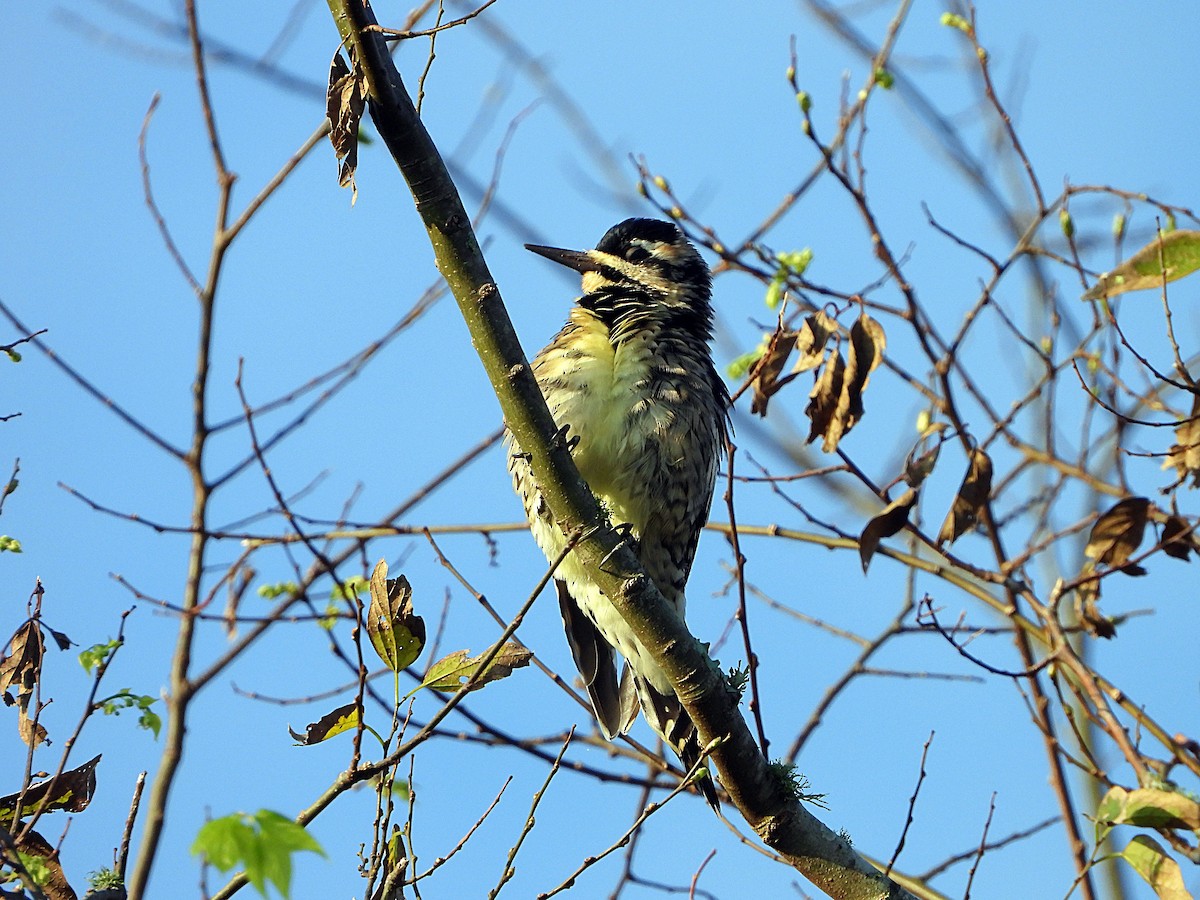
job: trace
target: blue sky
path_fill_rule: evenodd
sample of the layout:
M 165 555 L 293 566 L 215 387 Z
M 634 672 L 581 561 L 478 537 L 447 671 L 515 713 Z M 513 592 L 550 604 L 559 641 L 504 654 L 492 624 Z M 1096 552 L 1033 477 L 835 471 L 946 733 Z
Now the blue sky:
M 510 122 L 522 115 L 505 153 L 494 214 L 478 230 L 516 326 L 531 355 L 559 328 L 578 284 L 520 247 L 525 241 L 584 248 L 625 215 L 653 213 L 636 195 L 632 153 L 668 179 L 691 213 L 738 243 L 815 164 L 785 75 L 795 35 L 798 84 L 811 95 L 819 133 L 833 134 L 844 77 L 853 96 L 869 70 L 798 4 L 565 3 L 502 0 L 475 23 L 440 35 L 423 102 L 426 125 L 465 183 L 487 184 Z M 162 244 L 144 202 L 137 139 L 153 95 L 161 96 L 146 142 L 156 198 L 187 264 L 204 273 L 215 213 L 215 184 L 187 49 L 169 30 L 148 28 L 122 4 L 8 5 L 0 15 L 0 45 L 8 62 L 0 298 L 96 386 L 173 443 L 188 440 L 196 301 Z M 397 321 L 437 277 L 421 226 L 392 162 L 378 142 L 361 149 L 356 205 L 338 185 L 330 148 L 314 151 L 248 227 L 229 254 L 219 296 L 211 403 L 215 421 L 238 416 L 237 366 L 255 403 L 282 394 L 357 351 Z M 21 488 L 7 500 L 0 532 L 19 537 L 25 553 L 0 558 L 6 629 L 16 625 L 36 576 L 47 586 L 46 620 L 84 646 L 110 638 L 133 598 L 110 572 L 152 597 L 178 601 L 188 541 L 93 511 L 58 485 L 155 522 L 183 523 L 191 493 L 184 471 L 28 347 L 21 365 L 4 365 L 0 436 L 0 468 L 21 457 Z M 1194 146 L 1200 103 L 1187 78 L 1200 27 L 1181 3 L 1151 14 L 1128 3 L 984 2 L 977 17 L 999 90 L 1048 195 L 1068 180 L 1138 191 L 1187 207 L 1200 191 Z M 849 831 L 861 852 L 887 857 L 903 823 L 925 739 L 936 730 L 915 822 L 898 867 L 915 873 L 976 844 L 994 791 L 993 838 L 1029 826 L 1056 812 L 1021 697 L 1009 682 L 861 679 L 827 715 L 799 761 L 814 790 L 828 794 L 827 824 Z M 322 476 L 297 506 L 312 517 L 333 518 L 357 490 L 352 520 L 372 522 L 499 426 L 499 412 L 455 307 L 442 299 L 270 458 L 275 477 L 293 493 Z M 873 97 L 865 153 L 872 199 L 923 300 L 950 331 L 976 294 L 987 267 L 930 229 L 925 214 L 998 255 L 1011 246 L 996 220 L 923 134 L 899 92 L 913 84 L 935 103 L 1011 195 L 1024 187 L 988 153 L 996 120 L 979 105 L 961 34 L 938 23 L 945 6 L 917 0 L 897 42 L 898 89 Z M 198 877 L 187 849 L 204 816 L 266 807 L 294 815 L 345 765 L 348 743 L 294 749 L 285 730 L 319 718 L 323 706 L 270 706 L 233 690 L 300 698 L 345 681 L 318 628 L 281 625 L 202 695 L 151 894 L 188 897 Z M 335 29 L 323 5 L 301 5 L 294 32 L 273 61 L 287 82 L 214 60 L 209 74 L 239 211 L 320 124 Z M 416 754 L 417 842 L 427 863 L 453 846 L 512 772 L 510 795 L 428 896 L 480 896 L 492 885 L 545 768 L 511 751 L 486 752 L 443 739 Z M 1195 575 L 1170 559 L 1105 595 L 1109 612 L 1157 608 L 1093 650 L 1100 668 L 1171 728 L 1197 734 Z M 856 554 L 746 539 L 747 579 L 809 615 L 871 636 L 900 609 L 905 571 L 880 558 L 864 578 Z M 719 849 L 699 883 L 719 897 L 790 896 L 792 874 L 739 845 L 693 800 L 660 812 L 642 840 L 636 869 L 646 877 L 685 886 L 710 849 Z M 549 888 L 628 827 L 637 793 L 562 773 L 547 795 L 509 893 L 524 897 Z M 753 604 L 767 730 L 781 751 L 857 648 L 817 630 L 794 628 Z M 95 803 L 72 823 L 65 853 L 75 875 L 108 864 L 137 771 L 155 767 L 161 748 L 126 716 L 91 721 L 73 760 L 105 752 Z M 855 291 L 880 276 L 860 220 L 844 194 L 826 177 L 767 236 L 773 250 L 813 249 L 812 281 Z M 406 572 L 428 619 L 436 620 L 448 591 L 445 649 L 486 647 L 498 631 L 419 539 L 375 542 L 368 554 Z M 544 568 L 531 540 L 524 533 L 444 537 L 442 549 L 500 611 L 515 612 Z M 496 447 L 406 517 L 406 524 L 512 523 L 520 517 Z M 353 851 L 369 834 L 371 799 L 363 792 L 342 799 L 313 829 L 331 858 L 300 862 L 295 896 L 360 896 Z M 972 897 L 1064 896 L 1072 874 L 1061 833 L 987 857 L 972 887 Z M 472 710 L 517 732 L 552 734 L 582 720 L 579 709 L 533 669 L 477 694 Z M 913 440 L 918 400 L 881 374 L 847 450 L 886 482 Z M 164 685 L 176 622 L 139 601 L 108 684 L 156 696 Z M 259 57 L 288 20 L 292 6 L 207 4 L 200 10 L 210 47 Z M 752 347 L 771 318 L 760 283 L 733 274 L 717 279 L 718 363 Z M 689 593 L 692 631 L 714 641 L 731 616 L 726 543 L 707 534 Z M 804 426 L 802 390 L 778 398 L 766 425 L 735 417 L 742 450 L 780 475 L 796 468 L 767 439 Z M 71 653 L 52 655 L 46 677 L 55 750 L 77 718 L 87 684 Z M 936 637 L 913 636 L 890 646 L 874 664 L 910 672 L 975 673 Z M 553 601 L 543 598 L 520 633 L 547 662 L 565 671 L 570 662 Z M 1092 270 L 1112 265 L 1108 225 L 1119 204 L 1099 199 L 1074 206 Z M 216 499 L 214 522 L 233 522 L 272 503 L 263 476 L 252 468 Z M 739 489 L 740 522 L 811 527 L 767 489 Z M 998 387 L 1014 376 L 999 330 L 988 326 L 969 347 Z M 582 135 L 542 80 L 504 51 L 490 23 L 518 42 L 590 125 Z M 1167 361 L 1156 300 L 1121 321 L 1157 362 Z M 962 458 L 954 457 L 923 498 L 926 520 L 939 519 L 957 487 Z M 1175 286 L 1175 327 L 1186 352 L 1199 336 L 1189 280 Z M 213 472 L 246 454 L 246 430 L 234 426 L 213 442 Z M 583 876 L 576 896 L 606 896 L 620 874 L 620 856 Z M 1043 326 L 1014 276 L 1005 296 L 1035 340 Z M 856 27 L 877 42 L 895 9 L 862 3 Z M 411 90 L 425 64 L 428 42 L 409 43 L 397 57 Z M 942 583 L 929 583 L 950 617 L 986 618 Z M 822 489 L 803 481 L 788 493 L 821 514 L 837 508 Z M 255 560 L 263 583 L 289 578 L 286 557 L 270 552 Z M 1167 482 L 1152 461 L 1130 463 L 1143 494 Z M 892 357 L 922 374 L 909 337 L 890 331 Z M 25 749 L 6 727 L 0 755 L 16 773 Z M 225 638 L 217 625 L 203 631 L 199 659 L 218 656 Z M 858 512 L 838 523 L 854 533 L 874 508 L 858 490 Z M 984 644 L 1001 666 L 1015 661 L 1007 640 Z M 1139 207 L 1130 227 L 1145 240 L 1154 218 Z M 1162 433 L 1137 435 L 1134 449 L 1161 450 Z M 936 886 L 961 896 L 966 866 Z M 1059 270 L 1056 287 L 1068 297 L 1082 290 Z M 231 541 L 211 561 L 228 565 L 240 550 Z M 1057 561 L 1071 572 L 1081 548 L 1072 544 Z M 742 650 L 733 642 L 718 653 L 731 666 Z

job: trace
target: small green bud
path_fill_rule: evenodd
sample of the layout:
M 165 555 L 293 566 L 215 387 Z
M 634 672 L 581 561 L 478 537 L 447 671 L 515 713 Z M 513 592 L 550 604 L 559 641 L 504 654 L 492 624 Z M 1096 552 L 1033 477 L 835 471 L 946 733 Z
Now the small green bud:
M 1067 209 L 1064 207 L 1060 209 L 1059 216 L 1060 226 L 1065 236 L 1069 239 L 1073 238 L 1075 231 L 1072 217 Z
M 883 90 L 889 90 L 894 86 L 895 78 L 889 71 L 881 67 L 876 69 L 874 75 L 874 80 Z
M 1121 240 L 1124 236 L 1126 225 L 1126 217 L 1121 212 L 1114 215 L 1112 226 L 1112 233 L 1115 240 Z
M 940 18 L 940 22 L 943 26 L 955 28 L 969 35 L 971 31 L 969 23 L 967 19 L 959 15 L 949 12 L 944 12 Z
M 769 283 L 766 293 L 765 302 L 768 308 L 775 309 L 779 306 L 782 300 L 783 286 L 783 280 L 776 278 Z
M 796 94 L 796 98 L 801 111 L 806 114 L 810 112 L 812 104 L 810 94 L 806 91 L 798 91 Z

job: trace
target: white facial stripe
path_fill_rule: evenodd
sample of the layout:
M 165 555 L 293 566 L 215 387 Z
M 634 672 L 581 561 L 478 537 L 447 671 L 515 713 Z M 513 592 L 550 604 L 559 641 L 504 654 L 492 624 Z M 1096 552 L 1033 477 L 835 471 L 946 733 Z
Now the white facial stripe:
M 652 268 L 633 264 L 618 256 L 589 249 L 588 254 L 603 265 L 624 275 L 633 283 L 645 285 L 663 294 L 672 295 L 676 292 L 677 285 L 665 278 Z M 586 293 L 612 283 L 602 273 L 590 272 L 583 276 L 583 288 Z M 671 258 L 675 255 L 675 249 L 672 245 L 653 244 L 653 250 L 657 256 Z M 668 247 L 672 252 L 670 256 L 662 251 Z

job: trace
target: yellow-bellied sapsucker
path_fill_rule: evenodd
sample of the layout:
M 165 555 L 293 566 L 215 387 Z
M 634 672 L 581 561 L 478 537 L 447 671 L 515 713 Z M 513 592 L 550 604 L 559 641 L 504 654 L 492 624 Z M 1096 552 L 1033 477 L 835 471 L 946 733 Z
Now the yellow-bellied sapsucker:
M 615 526 L 626 526 L 644 570 L 682 618 L 685 610 L 685 587 L 701 531 L 707 519 L 728 425 L 728 393 L 711 360 L 711 281 L 708 267 L 678 227 L 668 222 L 634 218 L 612 227 L 593 250 L 573 251 L 527 244 L 529 250 L 582 273 L 582 295 L 569 313 L 567 324 L 533 361 L 533 370 L 556 424 L 565 431 L 578 469 Z M 689 768 L 700 755 L 695 729 L 664 671 L 574 558 L 568 554 L 554 575 L 568 641 L 603 734 L 610 739 L 629 730 L 640 705 L 648 722 Z M 506 437 L 510 471 L 537 543 L 549 559 L 556 559 L 567 543 L 534 482 L 528 462 L 509 433 Z M 715 786 L 707 777 L 698 786 L 715 807 Z M 618 682 L 614 649 L 627 660 Z

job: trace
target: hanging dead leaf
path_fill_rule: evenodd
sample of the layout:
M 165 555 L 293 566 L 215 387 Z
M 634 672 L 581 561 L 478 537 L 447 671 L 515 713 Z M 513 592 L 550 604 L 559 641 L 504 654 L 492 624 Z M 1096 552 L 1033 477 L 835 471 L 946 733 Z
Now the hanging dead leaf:
M 842 432 L 840 424 L 836 422 L 835 417 L 844 382 L 845 364 L 839 350 L 835 349 L 828 357 L 812 390 L 806 412 L 811 421 L 810 433 L 808 439 L 810 443 L 818 437 L 825 437 L 821 448 L 826 452 L 833 452 L 836 448 Z
M 886 345 L 886 338 L 881 324 L 863 312 L 850 328 L 850 348 L 847 366 L 847 412 L 844 432 L 848 432 L 861 418 L 864 412 L 862 396 L 869 382 L 870 375 L 881 363 Z
M 779 376 L 797 342 L 798 332 L 785 329 L 781 324 L 773 334 L 763 355 L 754 368 L 751 413 L 765 417 L 770 398 L 797 376 L 793 373 L 781 378 Z
M 366 615 L 366 629 L 372 645 L 384 663 L 395 672 L 403 671 L 418 658 L 425 645 L 426 631 L 424 620 L 413 612 L 411 587 L 403 575 L 395 579 L 387 579 L 387 562 L 381 559 L 373 571 L 369 584 L 371 599 Z
M 1163 523 L 1161 543 L 1163 552 L 1173 558 L 1188 562 L 1190 553 L 1200 554 L 1200 547 L 1197 543 L 1193 525 L 1181 516 L 1173 513 L 1167 516 Z
M 1094 637 L 1109 639 L 1116 637 L 1116 627 L 1114 621 L 1100 612 L 1098 605 L 1100 594 L 1100 588 L 1098 579 L 1091 579 L 1080 584 L 1075 590 L 1075 610 L 1076 616 L 1084 630 Z M 1084 568 L 1081 575 L 1091 575 L 1095 568 L 1089 563 Z
M 1083 295 L 1083 300 L 1095 300 L 1137 290 L 1160 288 L 1164 283 L 1174 281 L 1200 269 L 1200 231 L 1188 230 L 1178 230 L 1159 235 L 1114 269 L 1101 275 L 1094 286 Z
M 932 472 L 939 456 L 941 447 L 945 440 L 943 433 L 947 426 L 946 422 L 933 423 L 924 431 L 907 456 L 904 465 L 904 480 L 911 487 L 918 488 Z
M 1127 561 L 1141 544 L 1150 508 L 1150 501 L 1143 497 L 1131 497 L 1120 501 L 1100 516 L 1091 531 L 1084 554 L 1098 565 L 1103 565 L 1132 574 L 1144 574 L 1140 567 L 1127 565 Z
M 34 720 L 28 713 L 27 708 L 21 707 L 18 711 L 18 732 L 21 739 L 27 746 L 36 747 L 44 743 L 50 743 L 47 739 L 48 733 L 44 726 Z
M 948 542 L 952 544 L 963 534 L 975 525 L 990 496 L 993 473 L 993 466 L 989 456 L 980 448 L 972 448 L 970 455 L 968 470 L 937 537 L 937 544 L 941 546 Z
M 820 366 L 824 358 L 826 345 L 829 339 L 838 330 L 837 322 L 826 314 L 822 309 L 807 317 L 797 335 L 796 346 L 798 353 L 798 359 L 792 371 L 797 374 L 814 369 Z
M 489 683 L 508 677 L 515 668 L 527 666 L 532 656 L 531 651 L 511 641 L 503 646 L 489 664 L 481 669 L 482 657 L 470 657 L 467 650 L 461 650 L 447 656 L 431 665 L 420 687 L 449 693 L 458 691 L 475 673 L 480 672 L 468 690 L 475 691 Z
M 309 724 L 302 735 L 288 727 L 289 733 L 299 746 L 309 746 L 319 743 L 356 727 L 360 721 L 358 702 L 351 702 L 340 707 L 323 716 L 316 722 Z
M 822 450 L 828 453 L 834 452 L 843 436 L 850 431 L 863 415 L 862 394 L 868 383 L 870 374 L 880 363 L 887 340 L 880 324 L 864 313 L 856 321 L 850 330 L 847 360 L 843 361 L 840 350 L 835 349 L 828 357 L 812 391 L 806 413 L 811 421 L 809 443 L 819 436 L 823 437 Z
M 16 702 L 22 710 L 26 710 L 34 688 L 40 675 L 45 648 L 41 630 L 36 620 L 30 619 L 16 630 L 9 642 L 10 652 L 0 660 L 0 693 L 6 693 L 13 689 L 16 693 Z
M 868 522 L 859 539 L 859 550 L 862 567 L 865 574 L 881 539 L 896 534 L 907 524 L 909 514 L 918 497 L 918 491 L 909 489 Z
M 1200 486 L 1200 391 L 1194 397 L 1191 414 L 1175 428 L 1176 443 L 1171 446 L 1164 461 L 1162 469 L 1174 468 L 1181 483 L 1191 475 L 1192 481 L 1191 487 Z
M 78 813 L 89 805 L 96 786 L 96 767 L 102 756 L 97 756 L 75 769 L 63 773 L 58 776 L 32 785 L 21 797 L 20 793 L 0 797 L 0 825 L 11 830 L 13 816 L 20 798 L 22 815 L 39 807 L 47 812 L 61 810 Z M 46 805 L 41 806 L 44 800 Z
M 353 47 L 347 47 L 350 65 L 345 62 L 340 49 L 334 54 L 330 69 L 327 93 L 327 114 L 330 124 L 330 137 L 339 165 L 339 186 L 352 188 L 352 206 L 357 199 L 357 189 L 354 177 L 357 164 L 357 151 L 360 121 L 365 108 L 366 88 L 365 76 L 357 61 Z

